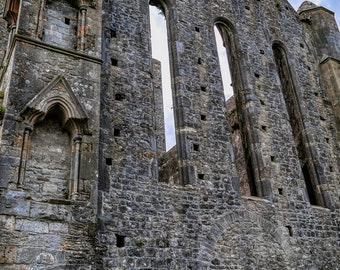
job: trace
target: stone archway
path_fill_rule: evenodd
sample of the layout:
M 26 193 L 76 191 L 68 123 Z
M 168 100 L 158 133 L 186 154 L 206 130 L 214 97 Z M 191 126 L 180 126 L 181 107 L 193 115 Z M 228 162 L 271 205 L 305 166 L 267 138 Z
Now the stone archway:
M 276 225 L 246 210 L 242 210 L 229 213 L 219 220 L 212 226 L 211 230 L 206 239 L 202 242 L 201 251 L 202 256 L 201 261 L 205 261 L 206 269 L 217 269 L 221 270 L 232 269 L 287 269 L 286 255 L 282 243 L 281 236 Z

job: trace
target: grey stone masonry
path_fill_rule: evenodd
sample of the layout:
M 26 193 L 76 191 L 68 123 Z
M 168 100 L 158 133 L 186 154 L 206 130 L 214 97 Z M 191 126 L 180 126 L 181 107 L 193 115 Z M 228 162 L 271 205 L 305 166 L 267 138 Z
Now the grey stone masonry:
M 272 269 L 337 269 L 340 264 L 339 244 L 340 138 L 339 106 L 340 92 L 340 35 L 333 12 L 305 1 L 297 12 L 286 0 L 86 0 L 67 1 L 0 0 L 3 15 L 0 20 L 0 235 L 0 269 L 45 269 L 179 270 Z M 167 22 L 176 145 L 166 153 L 160 61 L 152 59 L 149 5 L 156 6 L 165 16 Z M 224 94 L 214 28 L 222 38 L 227 53 L 234 95 L 226 102 Z
M 5 20 L 1 19 L 0 20 L 0 62 L 3 58 L 6 50 L 7 42 L 8 31 L 7 33 L 6 29 L 7 31 L 7 23 Z M 4 5 L 6 1 L 5 0 L 1 0 L 0 3 L 0 18 L 2 18 L 3 17 Z

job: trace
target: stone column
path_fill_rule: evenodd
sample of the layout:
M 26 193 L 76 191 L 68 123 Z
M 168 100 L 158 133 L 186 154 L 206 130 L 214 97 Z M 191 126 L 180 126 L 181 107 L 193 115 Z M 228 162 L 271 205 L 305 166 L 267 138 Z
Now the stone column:
M 44 15 L 45 1 L 47 0 L 41 0 L 40 9 L 39 8 L 38 19 L 36 33 L 36 37 L 42 40 L 43 30 L 43 21 Z
M 81 6 L 79 7 L 78 22 L 78 50 L 80 51 L 84 51 L 85 49 L 85 41 L 86 27 L 86 23 L 87 7 L 85 6 Z
M 25 178 L 26 164 L 27 164 L 29 149 L 30 135 L 33 130 L 34 129 L 30 126 L 27 126 L 24 131 L 22 144 L 22 148 L 20 160 L 19 173 L 17 186 L 18 188 L 22 188 L 24 184 Z
M 72 146 L 73 157 L 71 177 L 69 187 L 69 197 L 71 200 L 75 200 L 77 198 L 78 194 L 79 179 L 80 159 L 80 155 L 82 139 L 82 135 L 78 133 L 73 139 L 73 148 Z

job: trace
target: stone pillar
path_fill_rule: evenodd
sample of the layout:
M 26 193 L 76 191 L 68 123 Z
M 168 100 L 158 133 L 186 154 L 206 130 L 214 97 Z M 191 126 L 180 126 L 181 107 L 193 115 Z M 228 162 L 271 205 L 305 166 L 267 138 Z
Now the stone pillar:
M 83 135 L 79 134 L 73 138 L 73 144 L 72 151 L 73 155 L 72 170 L 71 174 L 72 174 L 69 186 L 69 198 L 73 200 L 77 199 L 78 193 L 79 179 L 80 159 L 81 144 L 82 140 L 82 136 Z
M 29 149 L 30 135 L 33 130 L 34 129 L 30 126 L 27 126 L 24 131 L 22 143 L 22 148 L 20 160 L 19 174 L 18 178 L 18 182 L 17 184 L 18 188 L 22 188 L 24 184 L 25 178 L 25 174 L 27 161 L 28 159 Z
M 77 32 L 78 38 L 78 50 L 80 51 L 84 51 L 85 49 L 85 43 L 86 25 L 86 21 L 87 7 L 85 6 L 80 6 L 79 10 L 78 19 L 78 34 Z
M 44 15 L 45 1 L 47 0 L 41 0 L 40 8 L 39 11 L 38 16 L 38 20 L 36 32 L 36 37 L 40 39 L 42 39 L 43 31 L 43 23 Z

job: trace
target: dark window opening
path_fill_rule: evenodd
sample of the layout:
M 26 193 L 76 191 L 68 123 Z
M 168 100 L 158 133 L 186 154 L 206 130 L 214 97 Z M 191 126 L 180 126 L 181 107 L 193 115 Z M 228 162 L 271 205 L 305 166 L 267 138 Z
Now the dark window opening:
M 241 129 L 240 128 L 240 127 L 238 123 L 235 123 L 232 127 L 232 129 L 233 131 Z
M 119 248 L 121 248 L 125 246 L 125 237 L 127 236 L 124 236 L 116 234 L 116 246 Z
M 271 162 L 275 163 L 276 161 L 276 160 L 275 156 L 271 156 Z
M 307 190 L 307 193 L 309 198 L 310 204 L 315 205 L 317 205 L 317 200 L 315 195 L 313 186 L 312 185 L 310 173 L 307 164 L 305 164 L 302 168 L 304 178 Z
M 199 144 L 193 144 L 193 147 L 194 151 L 199 151 Z
M 71 22 L 70 18 L 65 17 L 64 19 L 64 23 L 67 25 L 70 25 L 70 21 Z
M 200 32 L 200 28 L 199 27 L 195 27 L 195 31 L 198 32 Z
M 265 53 L 264 50 L 261 49 L 260 52 L 260 54 L 264 55 L 263 54 Z
M 202 58 L 198 58 L 197 63 L 197 64 L 201 65 L 203 62 Z
M 252 158 L 248 157 L 247 168 L 248 182 L 250 191 L 250 195 L 253 196 L 258 196 L 255 180 L 251 159 Z
M 117 32 L 116 31 L 111 29 L 110 32 L 110 37 L 112 38 L 116 38 L 117 36 Z
M 111 58 L 111 65 L 114 66 L 118 66 L 118 60 L 113 58 Z
M 207 119 L 206 115 L 201 115 L 201 119 L 202 121 L 206 121 Z
M 283 195 L 283 188 L 278 188 L 279 195 Z
M 207 87 L 203 86 L 200 87 L 200 88 L 202 92 L 206 92 L 207 91 Z
M 261 127 L 263 131 L 267 131 L 267 127 L 265 126 L 261 126 Z
M 261 77 L 260 76 L 260 74 L 256 73 L 254 73 L 254 76 L 257 78 Z
M 112 166 L 110 165 L 114 164 L 112 163 L 113 159 L 111 158 L 106 158 L 106 165 Z
M 121 133 L 120 129 L 118 129 L 114 128 L 114 136 L 116 137 L 120 137 Z
M 115 96 L 115 100 L 120 101 L 122 101 L 126 99 L 126 98 L 125 94 L 120 93 L 116 93 Z
M 292 237 L 293 235 L 293 230 L 291 226 L 286 226 L 286 227 L 288 230 L 289 236 Z
M 198 179 L 203 180 L 204 180 L 204 174 L 198 174 Z

